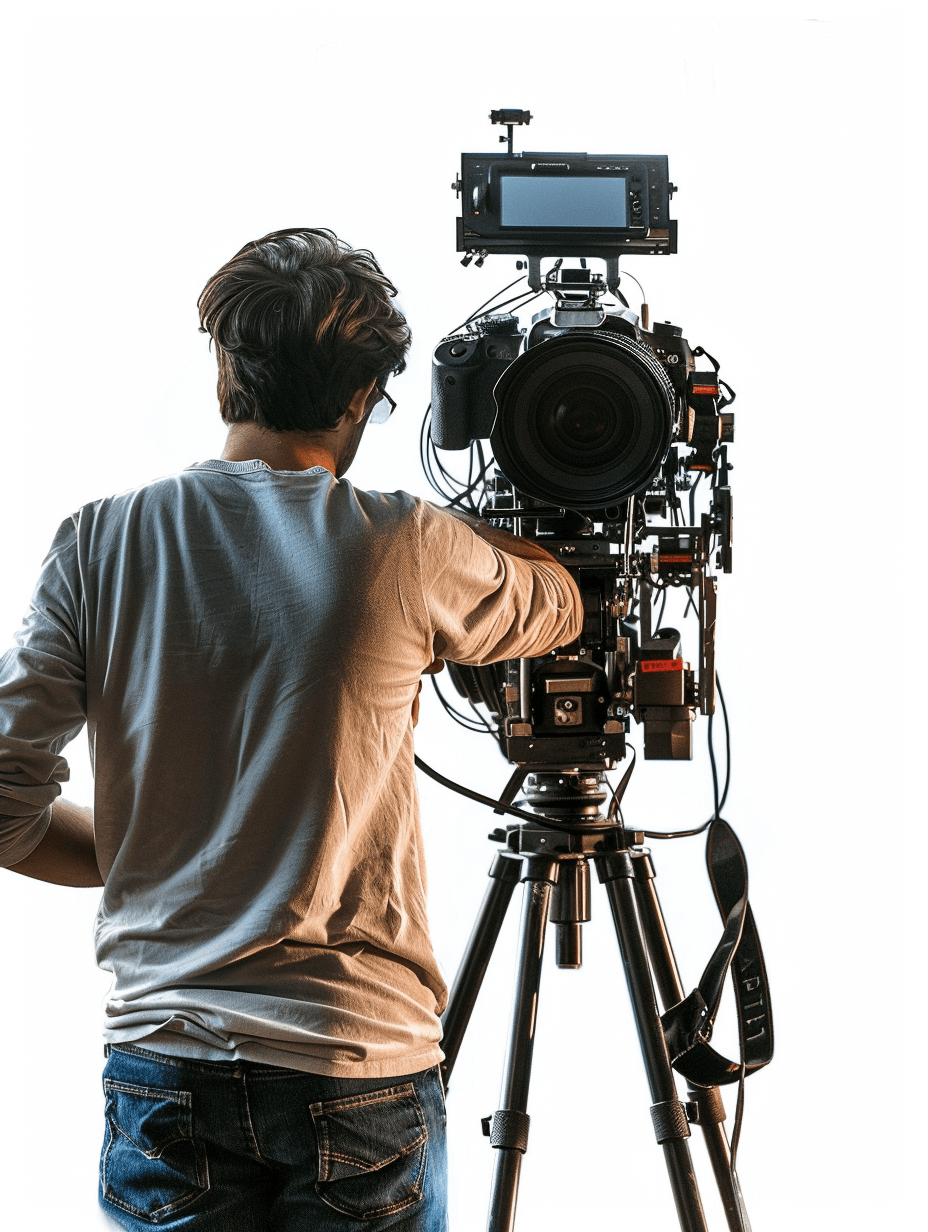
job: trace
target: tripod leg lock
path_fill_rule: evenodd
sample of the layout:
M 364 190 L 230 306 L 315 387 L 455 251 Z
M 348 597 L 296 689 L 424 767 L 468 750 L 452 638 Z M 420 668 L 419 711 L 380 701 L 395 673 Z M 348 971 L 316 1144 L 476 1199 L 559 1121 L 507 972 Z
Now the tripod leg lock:
M 689 1091 L 691 1098 L 687 1101 L 686 1108 L 689 1121 L 700 1125 L 719 1124 L 726 1120 L 726 1111 L 718 1087 L 701 1088 Z
M 490 1117 L 482 1118 L 482 1124 L 484 1135 L 489 1137 L 493 1148 L 514 1149 L 524 1153 L 527 1149 L 530 1120 L 529 1114 L 516 1110 L 500 1110 Z
M 674 1099 L 653 1105 L 650 1110 L 653 1125 L 657 1141 L 659 1145 L 669 1141 L 685 1139 L 691 1136 L 685 1108 L 681 1101 Z

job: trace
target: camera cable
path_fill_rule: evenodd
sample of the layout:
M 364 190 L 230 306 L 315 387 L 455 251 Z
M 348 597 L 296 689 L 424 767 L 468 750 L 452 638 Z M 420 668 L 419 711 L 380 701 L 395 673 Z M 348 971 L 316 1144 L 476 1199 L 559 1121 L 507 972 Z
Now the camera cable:
M 519 283 L 526 280 L 526 275 L 520 275 L 520 276 L 496 292 L 487 300 L 475 310 L 459 325 L 449 332 L 449 336 L 465 328 L 476 319 L 486 310 L 490 308 L 498 297 Z M 520 298 L 518 295 L 513 298 Z
M 618 822 L 594 823 L 573 823 L 520 809 L 466 787 L 440 774 L 416 755 L 414 759 L 416 767 L 439 784 L 453 791 L 488 807 L 497 813 L 504 813 L 547 828 L 568 833 L 604 833 L 623 828 Z
M 480 712 L 468 698 L 468 703 L 476 717 L 476 721 L 469 716 L 457 710 L 444 695 L 438 684 L 436 675 L 432 673 L 431 678 L 433 687 L 444 710 L 455 722 L 469 730 L 481 734 L 486 733 L 495 735 L 497 730 Z

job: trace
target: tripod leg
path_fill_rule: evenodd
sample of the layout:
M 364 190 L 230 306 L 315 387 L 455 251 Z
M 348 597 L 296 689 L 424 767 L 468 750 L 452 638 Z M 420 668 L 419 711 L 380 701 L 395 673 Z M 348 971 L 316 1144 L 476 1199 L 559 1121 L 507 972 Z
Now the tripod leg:
M 440 1069 L 446 1091 L 451 1073 L 515 887 L 521 878 L 522 864 L 520 860 L 497 853 L 489 874 L 490 880 L 482 905 L 457 972 L 442 1021 L 443 1025 L 442 1049 L 446 1055 Z
M 665 1010 L 681 1001 L 685 995 L 654 882 L 655 873 L 650 856 L 646 852 L 632 855 L 636 878 L 634 883 L 641 923 L 655 981 Z M 731 1170 L 729 1145 L 723 1125 L 725 1110 L 717 1087 L 703 1088 L 688 1082 L 688 1089 L 697 1113 L 697 1122 L 702 1130 L 730 1232 L 752 1232 L 737 1177 Z
M 687 1142 L 689 1128 L 684 1108 L 678 1098 L 654 994 L 645 946 L 635 902 L 633 861 L 627 850 L 597 855 L 596 861 L 599 877 L 605 884 L 615 925 L 647 1075 L 653 1102 L 651 1113 L 657 1139 L 664 1152 L 679 1221 L 683 1232 L 708 1232 Z
M 522 1156 L 527 1147 L 529 1120 L 527 1106 L 545 933 L 552 887 L 557 877 L 557 865 L 555 861 L 537 857 L 526 857 L 525 883 L 515 1001 L 501 1097 L 501 1109 L 493 1115 L 490 1136 L 497 1153 L 487 1228 L 489 1232 L 513 1232 Z

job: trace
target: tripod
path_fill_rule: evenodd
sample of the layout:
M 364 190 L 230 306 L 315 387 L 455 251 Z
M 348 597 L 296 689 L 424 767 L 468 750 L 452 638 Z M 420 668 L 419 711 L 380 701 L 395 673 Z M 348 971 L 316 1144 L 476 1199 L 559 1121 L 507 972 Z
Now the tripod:
M 527 1148 L 530 1118 L 527 1109 L 543 951 L 548 921 L 556 925 L 556 962 L 561 967 L 580 967 L 582 958 L 581 926 L 590 918 L 590 862 L 594 864 L 610 904 L 652 1100 L 651 1117 L 657 1141 L 663 1151 L 682 1232 L 708 1232 L 687 1139 L 693 1122 L 702 1129 L 730 1232 L 751 1232 L 740 1189 L 730 1165 L 729 1143 L 722 1123 L 726 1115 L 718 1088 L 689 1084 L 686 1104 L 679 1100 L 655 996 L 655 988 L 666 1011 L 685 996 L 654 883 L 654 869 L 648 852 L 639 849 L 643 836 L 608 823 L 599 810 L 611 794 L 601 772 L 528 772 L 511 780 L 510 789 L 528 774 L 525 796 L 533 810 L 564 826 L 558 830 L 540 820 L 497 829 L 490 837 L 506 844 L 495 856 L 486 893 L 457 974 L 443 1020 L 445 1060 L 442 1067 L 446 1088 L 516 884 L 524 885 L 515 997 L 499 1110 L 482 1124 L 497 1151 L 487 1232 L 513 1232 L 522 1157 Z

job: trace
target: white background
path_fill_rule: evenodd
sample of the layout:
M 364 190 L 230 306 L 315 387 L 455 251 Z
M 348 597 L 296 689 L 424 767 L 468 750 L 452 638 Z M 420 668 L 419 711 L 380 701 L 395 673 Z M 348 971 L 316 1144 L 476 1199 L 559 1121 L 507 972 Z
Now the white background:
M 745 842 L 774 995 L 778 1048 L 773 1066 L 749 1082 L 740 1171 L 755 1229 L 919 1227 L 916 1119 L 921 977 L 914 938 L 925 888 L 919 857 L 923 606 L 908 580 L 923 571 L 915 517 L 923 468 L 922 320 L 915 299 L 923 268 L 920 23 L 914 7 L 889 4 L 512 3 L 495 5 L 188 3 L 9 4 L 3 56 L 4 278 L 0 632 L 9 641 L 57 523 L 84 502 L 219 453 L 223 438 L 206 339 L 197 332 L 196 298 L 207 277 L 247 240 L 283 226 L 324 225 L 373 252 L 397 283 L 415 335 L 410 368 L 391 388 L 401 407 L 387 427 L 370 429 L 351 477 L 360 486 L 428 493 L 418 467 L 417 436 L 435 342 L 515 273 L 510 257 L 462 270 L 453 246 L 458 152 L 497 149 L 490 108 L 529 107 L 536 118 L 516 148 L 669 154 L 680 255 L 630 260 L 658 320 L 670 318 L 722 360 L 722 373 L 737 390 L 736 571 L 719 586 L 719 668 L 732 714 L 734 774 L 728 816 Z M 102 1133 L 99 1030 L 106 979 L 95 970 L 90 936 L 97 892 L 56 888 L 2 873 L 1 1164 L 7 1227 L 99 1229 L 95 1167 Z M 676 1227 L 605 902 L 597 888 L 582 971 L 545 970 L 532 1099 L 533 1131 L 520 1200 L 520 1227 Z M 449 1110 L 453 1227 L 482 1228 L 492 1155 L 477 1122 L 496 1107 L 513 959 L 508 929 L 453 1079 Z M 423 782 L 435 944 L 450 976 L 484 888 L 492 817 Z M 659 883 L 688 988 L 695 983 L 719 929 L 696 839 L 657 850 Z M 630 825 L 681 826 L 703 819 L 711 800 L 701 724 L 693 764 L 640 764 L 626 799 Z M 508 770 L 496 751 L 441 716 L 427 693 L 416 741 L 426 759 L 475 786 L 498 790 Z M 72 746 L 72 799 L 92 800 L 82 740 Z M 713 1228 L 724 1227 L 702 1168 Z

